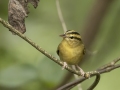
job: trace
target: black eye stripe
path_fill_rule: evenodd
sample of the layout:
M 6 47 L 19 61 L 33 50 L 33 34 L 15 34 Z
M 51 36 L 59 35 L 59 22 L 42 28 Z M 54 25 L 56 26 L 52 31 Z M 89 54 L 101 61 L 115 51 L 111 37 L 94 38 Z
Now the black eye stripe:
M 75 37 L 71 36 L 72 37 L 68 37 L 72 39 Z
M 75 37 L 73 38 L 76 39 L 80 41 L 81 41 L 81 38 Z
M 68 35 L 68 38 L 72 39 L 76 39 L 80 41 L 81 41 L 80 34 L 77 32 L 73 30 L 67 30 L 69 31 L 65 31 L 67 32 L 65 33 L 67 37 Z M 77 38 L 77 36 L 78 36 L 78 37 Z
M 72 39 L 76 39 L 80 41 L 81 41 L 81 38 L 71 36 L 71 37 L 68 38 Z

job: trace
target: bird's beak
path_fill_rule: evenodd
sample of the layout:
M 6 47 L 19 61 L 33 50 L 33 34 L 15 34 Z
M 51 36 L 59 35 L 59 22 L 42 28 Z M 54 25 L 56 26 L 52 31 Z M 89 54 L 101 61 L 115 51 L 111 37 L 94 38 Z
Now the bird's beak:
M 67 36 L 64 34 L 58 36 L 65 38 Z

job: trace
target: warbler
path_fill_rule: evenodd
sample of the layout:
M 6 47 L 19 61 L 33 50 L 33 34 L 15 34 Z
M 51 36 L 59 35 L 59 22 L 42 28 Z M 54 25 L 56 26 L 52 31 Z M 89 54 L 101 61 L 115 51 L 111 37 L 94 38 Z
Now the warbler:
M 59 36 L 63 37 L 63 39 L 59 45 L 58 44 L 57 53 L 59 55 L 60 59 L 61 60 L 64 62 L 63 65 L 64 63 L 63 68 L 64 68 L 68 65 L 74 65 L 79 69 L 82 76 L 84 76 L 85 73 L 84 72 L 78 65 L 82 59 L 85 53 L 85 48 L 81 38 L 80 34 L 74 30 L 69 30 L 67 31 L 63 34 Z

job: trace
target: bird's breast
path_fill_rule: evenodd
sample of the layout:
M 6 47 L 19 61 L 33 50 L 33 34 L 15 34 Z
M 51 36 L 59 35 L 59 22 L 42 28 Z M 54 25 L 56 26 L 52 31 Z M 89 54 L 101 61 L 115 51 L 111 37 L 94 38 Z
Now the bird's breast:
M 62 47 L 59 54 L 61 55 L 59 55 L 61 60 L 67 62 L 69 64 L 74 65 L 78 64 L 81 60 L 83 56 L 83 48 L 81 48 L 81 46 L 73 48 L 71 48 L 67 46 L 62 46 Z

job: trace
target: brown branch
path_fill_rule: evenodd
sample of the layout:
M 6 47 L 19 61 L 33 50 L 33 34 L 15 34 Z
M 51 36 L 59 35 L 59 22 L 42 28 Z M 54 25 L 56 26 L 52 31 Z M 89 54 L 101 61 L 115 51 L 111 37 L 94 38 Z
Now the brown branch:
M 6 27 L 13 32 L 26 41 L 39 51 L 46 56 L 58 64 L 62 66 L 63 66 L 63 63 L 62 62 L 51 55 L 49 54 L 44 50 L 36 44 L 33 42 L 31 40 L 21 33 L 14 28 L 7 22 L 0 18 L 0 22 Z M 113 61 L 107 64 L 101 68 L 96 71 L 91 71 L 89 75 L 91 76 L 89 77 L 98 76 L 96 79 L 96 80 L 91 86 L 88 90 L 91 90 L 91 88 L 94 88 L 97 84 L 98 83 L 100 78 L 98 74 L 99 73 L 100 74 L 108 72 L 110 72 L 110 71 L 120 67 L 120 64 L 115 65 L 119 60 L 120 62 L 120 58 L 116 59 Z M 58 89 L 58 90 L 62 90 L 64 89 L 60 89 L 64 87 L 65 88 L 71 88 L 71 85 L 73 87 L 87 79 L 88 78 L 83 77 L 73 82 L 69 83 L 68 84 L 63 86 Z M 71 72 L 75 74 L 80 75 L 80 72 L 78 71 L 76 71 L 70 68 L 71 67 L 68 67 L 64 68 Z
M 114 66 L 119 60 L 120 62 L 120 58 L 118 58 L 109 63 L 103 66 L 96 71 L 107 69 L 106 68 Z
M 17 35 L 23 39 L 35 48 L 43 54 L 55 62 L 61 66 L 63 66 L 63 62 L 60 60 L 59 60 L 51 55 L 39 46 L 27 37 L 23 34 L 21 33 L 10 25 L 7 21 L 4 21 L 4 20 L 0 18 L 0 23 L 1 23 L 7 28 L 11 31 L 15 33 Z M 74 70 L 70 67 L 68 66 L 64 68 L 72 73 L 79 75 L 81 75 L 79 71 Z
M 79 79 L 64 85 L 64 86 L 61 87 L 56 90 L 69 90 L 79 84 L 86 80 L 86 79 L 88 79 L 83 77 Z M 93 74 L 93 72 L 92 70 L 90 77 L 95 76 L 96 76 L 95 82 L 86 90 L 92 90 L 94 87 L 95 89 L 95 87 L 98 83 L 100 79 L 100 74 L 96 71 L 95 70 Z
M 99 69 L 98 69 L 95 71 L 88 72 L 90 73 L 89 76 L 90 74 L 90 78 L 94 76 L 96 76 L 96 79 L 94 83 L 87 89 L 89 90 L 93 90 L 94 87 L 95 89 L 95 87 L 98 83 L 100 79 L 99 73 L 100 74 L 101 74 L 109 72 L 115 69 L 120 67 L 120 64 L 115 65 L 119 60 L 120 62 L 120 58 L 118 58 L 109 63 L 103 66 Z M 56 90 L 66 90 L 72 87 L 72 88 L 78 84 L 83 82 L 84 81 L 88 79 L 84 77 L 82 77 L 79 79 L 74 81 L 64 85 L 64 86 L 61 87 Z M 97 75 L 99 76 L 97 78 L 96 74 Z
M 59 1 L 60 0 L 56 0 L 56 5 L 59 18 L 63 28 L 64 32 L 68 31 L 67 30 L 67 28 L 64 20 L 63 17 L 60 6 Z
M 96 78 L 94 82 L 87 90 L 92 90 L 96 87 L 100 80 L 100 75 L 97 71 L 96 76 Z

